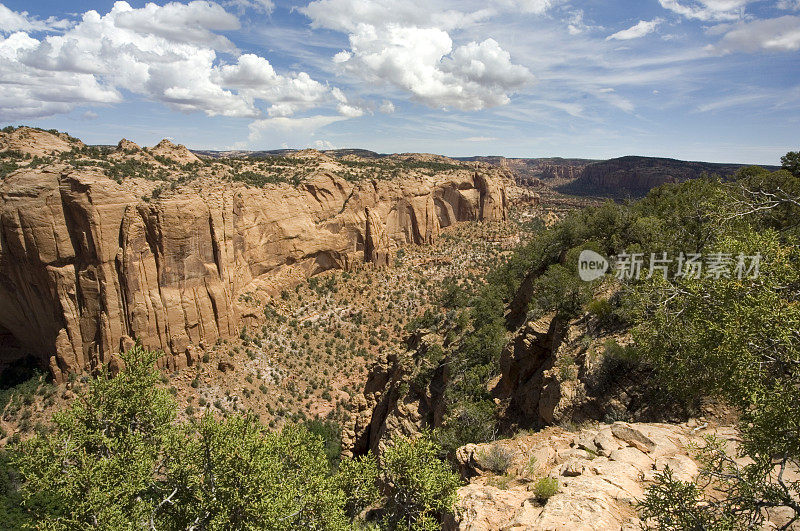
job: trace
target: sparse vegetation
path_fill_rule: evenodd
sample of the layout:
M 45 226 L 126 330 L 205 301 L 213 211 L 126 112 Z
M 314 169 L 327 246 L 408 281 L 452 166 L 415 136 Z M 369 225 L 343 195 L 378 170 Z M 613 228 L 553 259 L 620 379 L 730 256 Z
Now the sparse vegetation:
M 479 457 L 483 465 L 484 465 L 490 470 L 498 474 L 502 474 L 506 472 L 510 465 L 513 457 L 513 453 L 505 447 L 498 445 L 491 445 L 488 450 L 484 450 Z
M 553 477 L 543 477 L 535 482 L 532 493 L 540 501 L 546 501 L 559 492 L 559 483 L 557 478 Z

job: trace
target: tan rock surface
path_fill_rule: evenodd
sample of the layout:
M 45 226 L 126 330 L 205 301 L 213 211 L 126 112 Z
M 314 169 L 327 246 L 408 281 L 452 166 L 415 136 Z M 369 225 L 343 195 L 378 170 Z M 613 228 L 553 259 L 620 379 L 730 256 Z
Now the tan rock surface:
M 637 515 L 636 506 L 656 472 L 668 465 L 681 480 L 695 479 L 699 469 L 686 448 L 690 442 L 698 442 L 704 433 L 681 425 L 634 423 L 615 423 L 585 429 L 575 434 L 553 426 L 540 432 L 485 444 L 471 444 L 459 449 L 456 456 L 464 475 L 473 477 L 469 484 L 459 489 L 456 515 L 444 528 L 472 531 L 510 529 L 545 530 L 628 530 L 641 529 L 641 522 Z M 505 488 L 500 488 L 493 471 L 486 470 L 486 456 L 500 452 L 509 457 Z M 533 491 L 536 481 L 544 476 L 558 478 L 559 492 L 547 500 L 537 500 Z M 724 429 L 709 432 L 724 437 L 735 437 L 735 431 Z M 642 444 L 648 447 L 648 452 L 637 448 Z M 606 454 L 610 446 L 615 449 Z
M 177 145 L 166 139 L 164 139 L 155 146 L 147 150 L 150 155 L 164 157 L 172 160 L 180 164 L 184 164 L 198 162 L 199 158 L 190 151 L 183 145 Z
M 11 132 L 0 132 L 0 151 L 17 151 L 35 156 L 52 156 L 62 152 L 68 152 L 75 148 L 81 148 L 85 145 L 80 141 L 70 137 L 64 133 L 55 133 L 27 127 L 20 127 Z

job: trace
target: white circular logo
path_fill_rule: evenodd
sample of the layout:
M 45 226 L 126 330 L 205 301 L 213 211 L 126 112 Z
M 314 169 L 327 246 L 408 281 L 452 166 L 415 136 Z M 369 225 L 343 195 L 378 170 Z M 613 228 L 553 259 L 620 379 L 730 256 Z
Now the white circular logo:
M 608 271 L 609 264 L 605 257 L 591 250 L 584 250 L 579 254 L 578 265 L 578 273 L 580 278 L 584 281 L 592 281 L 601 277 Z

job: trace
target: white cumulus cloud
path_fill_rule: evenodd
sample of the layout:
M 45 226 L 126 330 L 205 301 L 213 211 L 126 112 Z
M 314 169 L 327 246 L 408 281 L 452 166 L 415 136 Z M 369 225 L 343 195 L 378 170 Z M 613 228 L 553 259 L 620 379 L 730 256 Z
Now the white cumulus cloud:
M 651 21 L 640 21 L 635 25 L 627 29 L 615 33 L 607 37 L 606 40 L 629 40 L 643 37 L 655 31 L 657 27 L 662 21 L 659 19 L 655 19 Z
M 303 73 L 278 74 L 267 59 L 253 54 L 240 55 L 236 48 L 221 32 L 240 28 L 239 20 L 215 2 L 193 1 L 186 4 L 171 3 L 161 6 L 150 3 L 136 10 L 125 1 L 117 1 L 105 16 L 93 11 L 85 12 L 78 22 L 64 31 L 34 39 L 29 33 L 42 29 L 45 23 L 9 10 L 0 3 L 0 20 L 5 28 L 19 29 L 0 40 L 0 115 L 7 119 L 29 118 L 69 112 L 81 105 L 113 104 L 122 101 L 125 90 L 182 112 L 202 112 L 210 116 L 261 117 L 266 112 L 271 116 L 285 116 L 321 105 L 331 99 L 329 88 Z
M 345 70 L 375 84 L 388 83 L 407 91 L 413 99 L 433 107 L 476 110 L 508 103 L 510 94 L 534 79 L 527 68 L 513 63 L 509 54 L 493 38 L 455 46 L 449 31 L 473 23 L 490 14 L 491 10 L 460 11 L 456 9 L 432 9 L 431 4 L 413 0 L 403 3 L 385 0 L 317 0 L 300 10 L 311 19 L 313 27 L 321 27 L 347 33 L 350 47 L 334 55 L 333 61 Z M 542 12 L 551 4 L 546 1 L 531 0 L 526 2 L 505 2 L 525 11 Z
M 0 34 L 7 34 L 19 31 L 29 32 L 38 31 L 47 31 L 55 29 L 64 29 L 69 26 L 68 21 L 58 19 L 51 17 L 46 20 L 42 20 L 36 17 L 31 16 L 26 12 L 17 12 L 13 11 L 4 5 L 0 3 Z
M 385 114 L 391 114 L 395 112 L 395 105 L 389 100 L 384 100 L 381 104 L 379 108 L 379 111 Z

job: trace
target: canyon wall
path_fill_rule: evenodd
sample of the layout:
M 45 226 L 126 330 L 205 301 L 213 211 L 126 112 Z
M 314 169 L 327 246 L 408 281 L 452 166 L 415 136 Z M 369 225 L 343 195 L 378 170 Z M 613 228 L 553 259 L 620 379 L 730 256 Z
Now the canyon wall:
M 395 179 L 351 182 L 327 172 L 316 174 L 297 187 L 282 185 L 255 188 L 203 178 L 148 201 L 97 171 L 56 165 L 47 168 L 19 170 L 0 183 L 0 342 L 8 364 L 12 352 L 34 354 L 59 380 L 69 373 L 95 369 L 134 339 L 167 353 L 158 363 L 173 370 L 192 363 L 196 344 L 234 336 L 247 321 L 258 318 L 237 302 L 240 295 L 260 288 L 273 293 L 304 278 L 332 268 L 346 269 L 364 260 L 389 265 L 393 250 L 404 244 L 432 244 L 442 228 L 465 219 L 504 220 L 507 214 L 503 179 L 466 170 L 431 177 L 417 174 Z

